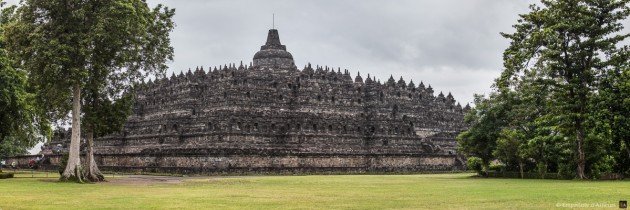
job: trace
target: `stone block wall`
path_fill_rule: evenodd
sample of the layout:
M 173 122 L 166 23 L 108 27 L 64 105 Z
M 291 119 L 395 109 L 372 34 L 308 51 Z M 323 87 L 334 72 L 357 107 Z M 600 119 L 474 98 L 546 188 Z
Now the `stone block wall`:
M 462 168 L 461 158 L 456 153 L 456 135 L 466 128 L 462 118 L 470 106 L 463 108 L 450 93 L 446 97 L 442 92 L 435 96 L 431 85 L 408 83 L 402 78 L 397 81 L 392 77 L 382 83 L 368 74 L 364 81 L 361 75 L 351 77 L 350 71 L 321 66 L 313 67 L 309 64 L 300 70 L 294 64 L 292 56 L 280 42 L 277 30 L 271 29 L 266 43 L 254 57 L 254 65 L 232 64 L 204 70 L 203 67 L 141 84 L 135 93 L 133 112 L 121 132 L 95 139 L 95 151 L 103 167 L 130 167 L 139 169 L 188 171 L 258 170 L 263 171 L 294 170 L 328 170 L 351 171 L 379 170 L 386 171 L 408 170 L 417 171 Z M 51 146 L 70 137 L 66 130 Z

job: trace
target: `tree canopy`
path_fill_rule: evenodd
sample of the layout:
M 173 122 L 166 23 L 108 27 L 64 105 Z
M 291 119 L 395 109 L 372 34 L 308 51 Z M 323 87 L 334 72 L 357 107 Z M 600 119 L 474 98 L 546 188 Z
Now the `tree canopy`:
M 512 42 L 504 53 L 504 70 L 495 82 L 496 100 L 486 100 L 486 103 L 474 108 L 468 115 L 472 115 L 489 107 L 496 107 L 507 103 L 505 118 L 483 122 L 473 122 L 471 129 L 460 136 L 460 142 L 491 142 L 496 143 L 498 148 L 490 159 L 500 158 L 504 162 L 527 159 L 543 174 L 550 170 L 583 179 L 612 171 L 611 165 L 617 165 L 618 172 L 627 171 L 628 167 L 614 162 L 625 160 L 620 155 L 628 148 L 627 133 L 623 128 L 630 127 L 627 118 L 630 113 L 615 104 L 625 103 L 624 93 L 619 91 L 627 81 L 627 77 L 623 77 L 628 68 L 629 55 L 627 46 L 619 46 L 630 34 L 622 33 L 623 26 L 622 22 L 630 15 L 629 0 L 542 0 L 540 5 L 531 5 L 529 13 L 521 15 L 513 33 L 501 33 Z M 465 136 L 469 133 L 482 132 L 481 128 L 491 127 L 494 135 L 491 140 Z M 463 151 L 470 150 L 469 144 L 462 144 Z M 471 155 L 478 155 L 473 152 L 466 152 Z M 624 154 L 630 156 L 630 150 Z
M 13 6 L 5 8 L 6 2 L 0 1 L 2 10 L 0 16 L 0 156 L 10 156 L 24 154 L 27 148 L 33 147 L 38 141 L 46 137 L 50 132 L 48 123 L 41 116 L 42 112 L 35 106 L 34 100 L 35 94 L 29 91 L 26 72 L 20 69 L 15 68 L 15 63 L 11 58 L 6 50 L 6 38 L 3 33 L 5 26 L 13 21 L 13 15 L 16 7 Z
M 80 182 L 83 177 L 79 156 L 79 145 L 81 134 L 81 120 L 86 126 L 87 138 L 90 142 L 94 134 L 101 135 L 120 129 L 128 113 L 133 87 L 149 75 L 163 76 L 167 68 L 166 62 L 173 59 L 173 49 L 170 45 L 169 34 L 175 26 L 172 20 L 174 10 L 159 5 L 150 10 L 145 0 L 114 0 L 110 1 L 86 0 L 23 0 L 17 12 L 17 21 L 8 27 L 6 33 L 9 38 L 9 47 L 20 63 L 22 68 L 28 71 L 28 79 L 38 94 L 37 101 L 47 111 L 50 119 L 55 120 L 65 117 L 72 106 L 72 134 L 68 164 L 62 178 L 67 179 L 77 178 Z M 90 153 L 87 158 L 88 178 L 96 177 L 89 175 L 95 165 Z M 121 111 L 106 113 L 113 109 Z

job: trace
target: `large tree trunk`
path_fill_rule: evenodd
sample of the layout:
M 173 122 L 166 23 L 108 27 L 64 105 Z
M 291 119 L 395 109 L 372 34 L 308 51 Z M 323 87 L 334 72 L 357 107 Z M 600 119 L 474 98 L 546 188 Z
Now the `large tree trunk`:
M 580 179 L 587 179 L 587 177 L 585 174 L 585 167 L 586 163 L 584 149 L 584 138 L 585 138 L 584 134 L 584 130 L 581 126 L 581 125 L 580 121 L 576 124 L 578 125 L 577 130 L 576 141 L 577 139 L 577 178 Z
M 72 129 L 71 142 L 69 150 L 69 158 L 64 172 L 61 178 L 63 180 L 75 180 L 78 182 L 83 182 L 83 175 L 81 170 L 80 161 L 80 127 L 81 101 L 80 103 L 81 95 L 81 91 L 80 86 L 77 84 L 73 86 L 72 123 Z
M 584 117 L 587 113 L 586 109 L 587 107 L 587 96 L 588 92 L 585 84 L 581 83 L 578 90 L 576 90 L 577 93 L 575 98 L 577 99 L 577 106 L 576 106 L 573 114 L 577 115 L 575 119 L 575 126 L 577 150 L 577 171 L 576 178 L 583 180 L 588 178 L 585 173 L 586 162 L 584 149 L 585 135 L 585 129 L 583 125 Z
M 87 150 L 86 159 L 87 165 L 86 178 L 92 182 L 96 182 L 105 181 L 104 175 L 101 172 L 98 168 L 98 167 L 94 159 L 93 142 L 93 138 L 94 134 L 91 126 L 86 133 L 87 143 Z

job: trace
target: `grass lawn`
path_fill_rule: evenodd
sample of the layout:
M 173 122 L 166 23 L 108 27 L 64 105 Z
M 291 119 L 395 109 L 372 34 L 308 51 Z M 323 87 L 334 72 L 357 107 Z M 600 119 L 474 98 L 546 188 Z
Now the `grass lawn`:
M 588 181 L 497 179 L 471 178 L 471 174 L 432 174 L 430 175 L 341 175 L 319 176 L 285 176 L 201 178 L 185 179 L 179 184 L 152 184 L 148 185 L 118 184 L 113 183 L 130 178 L 109 178 L 113 182 L 102 184 L 80 184 L 56 182 L 56 178 L 24 178 L 0 179 L 0 209 L 82 209 L 86 208 L 103 209 L 347 209 L 548 209 L 552 208 L 571 209 L 562 206 L 575 205 L 587 205 L 589 210 L 596 206 L 605 209 L 617 209 L 619 200 L 630 200 L 630 181 Z

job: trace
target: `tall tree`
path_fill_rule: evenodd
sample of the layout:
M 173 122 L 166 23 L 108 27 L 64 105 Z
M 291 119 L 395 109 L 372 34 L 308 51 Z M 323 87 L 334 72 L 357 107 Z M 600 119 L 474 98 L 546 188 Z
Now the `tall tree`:
M 497 142 L 497 147 L 495 151 L 495 156 L 503 161 L 507 164 L 512 163 L 518 164 L 520 170 L 521 178 L 524 178 L 524 168 L 525 160 L 528 159 L 539 162 L 539 167 L 541 174 L 546 173 L 546 147 L 551 145 L 545 145 L 547 138 L 549 134 L 545 132 L 550 120 L 539 121 L 544 116 L 550 113 L 546 105 L 549 98 L 548 89 L 548 85 L 551 81 L 539 75 L 540 72 L 536 69 L 531 69 L 523 74 L 515 84 L 513 90 L 502 90 L 497 98 L 505 103 L 508 110 L 506 113 L 507 126 L 502 130 L 500 137 Z
M 172 60 L 173 50 L 170 45 L 169 34 L 175 25 L 171 20 L 175 12 L 159 5 L 151 11 L 143 1 L 136 1 L 120 4 L 103 5 L 103 2 L 96 1 L 94 12 L 92 33 L 102 36 L 94 40 L 92 52 L 90 59 L 90 72 L 85 90 L 84 103 L 86 107 L 85 111 L 87 148 L 86 160 L 87 164 L 87 178 L 93 181 L 101 181 L 103 177 L 94 161 L 93 152 L 93 139 L 120 130 L 131 112 L 132 100 L 132 95 L 135 85 L 146 77 L 148 73 L 163 75 L 167 68 L 165 64 L 168 60 Z M 111 31 L 113 27 L 116 31 Z
M 23 68 L 29 71 L 29 79 L 36 87 L 39 94 L 39 101 L 51 111 L 51 117 L 57 119 L 65 115 L 70 107 L 67 102 L 72 100 L 72 135 L 67 166 L 61 179 L 76 179 L 80 181 L 84 180 L 80 160 L 81 114 L 83 113 L 87 124 L 88 144 L 91 145 L 94 133 L 96 129 L 108 120 L 100 120 L 104 115 L 99 115 L 106 106 L 100 102 L 113 103 L 123 97 L 123 91 L 129 91 L 134 84 L 150 75 L 163 75 L 167 68 L 165 62 L 172 59 L 173 50 L 170 44 L 169 34 L 175 26 L 171 20 L 175 11 L 159 5 L 152 10 L 147 5 L 145 0 L 113 0 L 109 1 L 91 0 L 24 0 L 18 10 L 19 20 L 7 29 L 11 49 L 21 61 Z M 88 172 L 96 175 L 87 177 L 98 182 L 98 172 L 91 170 L 95 165 L 92 154 L 88 154 Z M 81 112 L 82 102 L 89 107 L 88 112 Z
M 33 147 L 38 141 L 47 136 L 50 130 L 48 125 L 45 120 L 41 117 L 41 113 L 34 104 L 34 95 L 28 89 L 27 79 L 25 71 L 14 68 L 14 63 L 5 49 L 6 45 L 5 39 L 4 28 L 9 23 L 14 20 L 13 16 L 16 6 L 5 7 L 6 3 L 0 0 L 0 8 L 2 8 L 0 16 L 0 157 L 5 156 L 11 156 L 25 153 L 27 148 Z
M 629 0 L 542 0 L 542 7 L 532 4 L 530 13 L 522 15 L 515 27 L 516 32 L 512 34 L 502 33 L 504 37 L 511 39 L 511 43 L 504 53 L 504 70 L 497 82 L 498 87 L 505 91 L 512 87 L 519 74 L 533 68 L 542 70 L 543 75 L 555 81 L 550 88 L 552 98 L 550 105 L 552 113 L 561 118 L 559 127 L 559 131 L 574 141 L 576 172 L 577 179 L 587 179 L 586 166 L 585 141 L 588 129 L 585 124 L 588 115 L 589 99 L 594 93 L 596 85 L 596 77 L 600 75 L 605 71 L 619 66 L 623 59 L 610 59 L 621 50 L 616 45 L 630 35 L 618 33 L 624 28 L 621 21 L 627 18 L 630 13 L 628 6 Z

